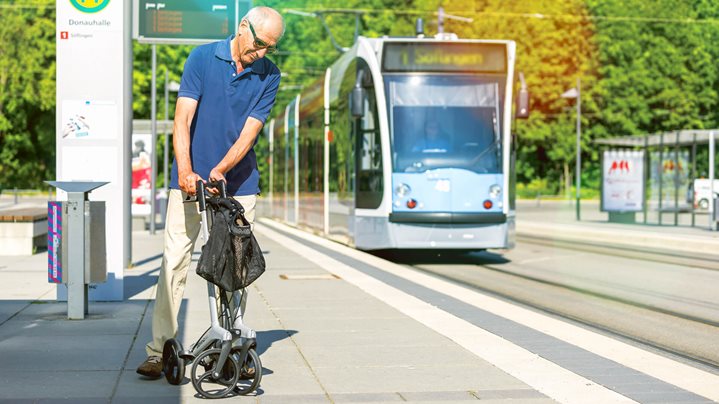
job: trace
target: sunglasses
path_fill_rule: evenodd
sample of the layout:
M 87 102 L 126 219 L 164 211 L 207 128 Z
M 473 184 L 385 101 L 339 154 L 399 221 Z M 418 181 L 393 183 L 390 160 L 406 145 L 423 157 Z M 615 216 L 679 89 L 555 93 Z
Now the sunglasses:
M 258 38 L 255 32 L 254 28 L 252 24 L 249 20 L 246 20 L 254 39 L 253 45 L 257 50 L 266 49 L 266 54 L 273 54 L 278 52 L 278 48 L 275 46 L 270 46 L 264 41 Z

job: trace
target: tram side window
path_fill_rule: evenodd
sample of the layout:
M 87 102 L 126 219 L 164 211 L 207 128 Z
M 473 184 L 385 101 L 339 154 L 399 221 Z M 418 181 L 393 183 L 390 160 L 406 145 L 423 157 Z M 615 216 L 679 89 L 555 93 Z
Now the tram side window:
M 365 78 L 363 85 L 366 91 L 366 97 L 364 101 L 364 115 L 360 118 L 355 118 L 353 125 L 353 132 L 358 154 L 356 159 L 357 169 L 356 208 L 376 209 L 380 206 L 383 195 L 383 172 L 381 138 L 379 130 L 377 111 L 377 104 L 373 81 L 369 68 L 363 61 L 359 61 L 357 70 L 364 69 Z

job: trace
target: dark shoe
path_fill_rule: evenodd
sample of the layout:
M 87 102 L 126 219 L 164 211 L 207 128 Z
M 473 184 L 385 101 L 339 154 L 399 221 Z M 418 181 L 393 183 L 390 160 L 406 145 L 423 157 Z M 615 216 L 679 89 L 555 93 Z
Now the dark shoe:
M 246 364 L 241 370 L 240 377 L 238 377 L 242 380 L 250 380 L 254 379 L 255 375 L 255 368 L 249 368 Z
M 161 357 L 157 356 L 150 356 L 137 368 L 136 372 L 141 375 L 151 378 L 157 378 L 161 377 L 163 368 L 162 365 L 162 361 Z

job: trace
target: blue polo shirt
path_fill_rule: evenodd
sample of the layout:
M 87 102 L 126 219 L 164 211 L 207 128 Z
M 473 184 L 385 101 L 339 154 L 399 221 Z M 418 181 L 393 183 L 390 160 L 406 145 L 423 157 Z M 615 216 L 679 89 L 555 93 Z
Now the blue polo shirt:
M 198 46 L 190 54 L 185 64 L 178 96 L 191 98 L 198 101 L 197 107 L 190 130 L 190 154 L 193 170 L 205 180 L 209 178 L 210 171 L 221 161 L 238 138 L 248 117 L 252 117 L 264 123 L 268 116 L 273 105 L 280 81 L 280 70 L 266 58 L 258 59 L 237 75 L 235 64 L 231 57 L 230 42 L 233 36 L 229 36 L 226 40 Z M 226 173 L 228 195 L 251 195 L 259 193 L 259 176 L 255 153 L 252 148 L 237 165 Z M 179 189 L 177 160 L 174 160 L 172 169 L 170 188 Z

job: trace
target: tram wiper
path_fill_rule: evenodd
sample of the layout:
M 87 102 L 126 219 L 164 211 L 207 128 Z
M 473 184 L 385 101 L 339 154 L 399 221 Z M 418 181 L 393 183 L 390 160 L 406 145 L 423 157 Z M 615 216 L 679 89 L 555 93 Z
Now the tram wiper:
M 499 129 L 498 114 L 498 106 L 499 105 L 495 104 L 495 109 L 492 113 L 492 125 L 493 137 L 494 141 L 483 150 L 476 156 L 472 160 L 470 164 L 471 168 L 472 167 L 476 166 L 482 162 L 483 157 L 492 151 L 496 151 L 496 161 L 499 162 L 501 157 L 501 142 Z M 485 167 L 480 167 L 486 172 L 490 171 Z M 495 95 L 498 90 L 495 86 Z

